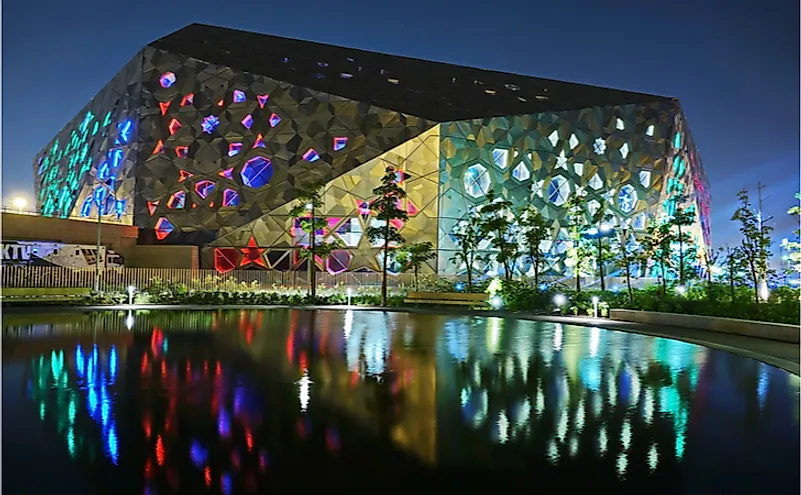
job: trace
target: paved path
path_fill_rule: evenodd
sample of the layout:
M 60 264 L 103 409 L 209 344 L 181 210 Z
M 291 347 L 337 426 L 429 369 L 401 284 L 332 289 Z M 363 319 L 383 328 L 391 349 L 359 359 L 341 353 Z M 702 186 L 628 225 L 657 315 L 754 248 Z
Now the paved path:
M 233 305 L 118 305 L 114 306 L 67 306 L 15 307 L 3 308 L 3 313 L 8 315 L 21 314 L 49 314 L 80 313 L 102 311 L 159 310 L 205 311 L 227 309 L 256 309 L 260 310 L 281 309 L 381 311 L 404 312 L 426 314 L 469 315 L 487 317 L 515 318 L 533 321 L 544 321 L 583 326 L 596 326 L 606 329 L 632 332 L 659 337 L 674 339 L 725 351 L 761 361 L 798 375 L 801 367 L 801 357 L 799 353 L 799 345 L 771 340 L 676 327 L 633 323 L 599 318 L 550 315 L 537 315 L 521 312 L 499 311 L 474 311 L 456 308 L 383 308 L 379 307 L 334 305 L 322 306 Z

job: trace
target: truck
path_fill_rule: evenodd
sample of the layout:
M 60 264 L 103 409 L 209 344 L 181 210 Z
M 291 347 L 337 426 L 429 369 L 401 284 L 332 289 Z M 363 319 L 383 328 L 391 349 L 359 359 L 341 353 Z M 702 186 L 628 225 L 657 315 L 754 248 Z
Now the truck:
M 66 244 L 54 242 L 14 240 L 10 241 L 3 241 L 0 245 L 2 252 L 2 266 L 56 266 L 76 268 L 92 268 L 96 266 L 97 252 L 97 246 L 91 245 Z M 104 246 L 100 246 L 101 268 L 120 268 L 124 266 L 124 260 L 122 256 Z

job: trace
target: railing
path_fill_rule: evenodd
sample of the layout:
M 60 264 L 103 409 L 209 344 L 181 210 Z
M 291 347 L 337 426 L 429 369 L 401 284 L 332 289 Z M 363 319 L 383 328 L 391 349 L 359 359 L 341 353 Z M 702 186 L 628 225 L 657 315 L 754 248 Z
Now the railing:
M 89 217 L 74 215 L 61 216 L 57 215 L 44 215 L 40 212 L 24 210 L 7 206 L 1 206 L 0 211 L 3 213 L 28 216 L 37 216 L 60 219 L 71 220 L 75 220 L 87 222 L 93 222 L 97 223 L 97 218 L 96 213 Z M 132 214 L 126 214 L 122 215 L 118 218 L 116 214 L 109 215 L 103 215 L 102 223 L 106 224 L 125 225 L 133 225 L 134 215 Z
M 180 283 L 197 290 L 252 288 L 262 290 L 279 289 L 306 289 L 308 285 L 308 273 L 299 271 L 237 270 L 221 274 L 212 269 L 203 270 L 148 268 L 109 268 L 101 270 L 101 290 L 123 290 L 130 285 L 142 290 L 157 279 L 164 283 Z M 94 288 L 96 270 L 91 268 L 18 266 L 3 266 L 0 272 L 2 287 L 15 288 Z M 325 272 L 317 272 L 316 280 L 318 287 L 333 288 L 338 287 L 355 289 L 381 287 L 381 273 L 371 272 L 345 272 L 335 275 Z M 414 280 L 412 274 L 388 275 L 389 287 L 411 286 Z M 611 277 L 605 280 L 607 289 L 626 290 L 625 278 Z M 576 285 L 573 278 L 557 280 L 549 279 L 543 281 L 570 290 Z M 632 279 L 633 288 L 640 288 L 658 283 L 657 279 Z M 584 279 L 581 286 L 588 290 L 599 289 L 598 280 Z M 431 281 L 431 274 L 420 276 L 420 282 Z M 439 276 L 438 278 L 455 279 L 451 276 Z
M 110 268 L 101 270 L 101 290 L 123 290 L 129 286 L 144 288 L 151 284 L 154 279 L 159 279 L 164 283 L 181 283 L 191 288 L 200 290 L 223 289 L 231 290 L 248 287 L 264 290 L 276 288 L 287 289 L 304 289 L 308 287 L 308 276 L 306 272 L 254 270 L 245 270 L 233 271 L 221 275 L 215 270 L 168 269 L 148 268 Z M 82 288 L 90 288 L 94 286 L 96 272 L 94 268 L 47 267 L 24 267 L 4 266 L 1 271 L 2 287 L 13 288 L 64 288 L 69 287 Z M 334 275 L 326 272 L 317 272 L 316 283 L 327 288 L 342 287 L 350 287 L 356 290 L 361 287 L 379 287 L 381 283 L 381 274 L 372 272 L 346 272 Z M 388 282 L 391 287 L 411 284 L 413 280 L 411 273 L 388 277 Z

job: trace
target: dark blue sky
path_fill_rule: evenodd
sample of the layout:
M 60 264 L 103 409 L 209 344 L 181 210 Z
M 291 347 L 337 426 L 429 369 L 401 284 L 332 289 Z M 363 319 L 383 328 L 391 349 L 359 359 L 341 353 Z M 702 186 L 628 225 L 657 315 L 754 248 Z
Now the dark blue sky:
M 2 16 L 2 91 L 3 95 L 2 188 L 4 203 L 19 194 L 32 198 L 32 158 L 143 45 L 187 24 L 199 22 L 452 63 L 678 97 L 682 103 L 711 184 L 713 245 L 737 241 L 736 225 L 729 221 L 738 189 L 765 182 L 765 215 L 774 215 L 778 238 L 789 234 L 795 222 L 785 214 L 799 186 L 799 5 L 797 0 L 706 2 L 683 0 L 668 2 L 599 1 L 546 2 L 526 0 L 489 1 L 380 1 L 228 2 L 207 0 L 115 2 L 111 1 L 4 0 Z

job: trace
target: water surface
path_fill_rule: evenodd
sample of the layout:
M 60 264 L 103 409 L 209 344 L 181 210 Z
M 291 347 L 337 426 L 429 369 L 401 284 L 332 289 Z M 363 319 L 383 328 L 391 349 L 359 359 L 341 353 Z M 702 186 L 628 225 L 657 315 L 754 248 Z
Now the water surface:
M 283 492 L 321 488 L 335 491 L 512 489 L 518 492 L 568 493 L 582 491 L 680 493 L 799 493 L 799 377 L 757 361 L 677 341 L 593 328 L 509 319 L 353 311 L 268 311 L 114 313 L 47 316 L 28 321 L 4 320 L 3 365 L 3 493 L 221 494 Z

